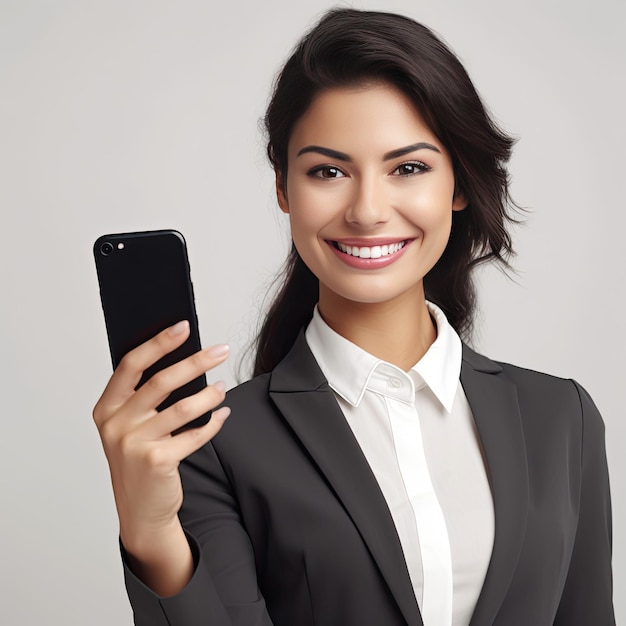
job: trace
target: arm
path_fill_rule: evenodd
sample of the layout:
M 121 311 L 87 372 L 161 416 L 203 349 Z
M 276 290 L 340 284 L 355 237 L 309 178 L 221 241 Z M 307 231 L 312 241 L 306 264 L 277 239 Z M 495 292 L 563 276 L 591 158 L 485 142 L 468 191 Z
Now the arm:
M 236 503 L 229 484 L 211 444 L 210 443 L 181 463 L 180 470 L 185 496 L 180 515 L 185 527 L 186 537 L 193 556 L 194 572 L 190 582 L 175 596 L 165 598 L 157 595 L 138 579 L 125 561 L 125 576 L 127 589 L 135 615 L 135 624 L 141 626 L 271 626 L 271 621 L 257 586 L 254 557 L 249 538 L 241 523 Z
M 555 626 L 595 625 L 600 626 L 610 626 L 615 624 L 612 596 L 612 573 L 611 569 L 612 535 L 610 492 L 604 440 L 604 424 L 598 411 L 588 394 L 581 386 L 574 382 L 580 398 L 583 424 L 579 515 L 577 532 L 567 578 L 555 622 Z
M 183 531 L 178 512 L 183 502 L 183 487 L 179 469 L 181 461 L 204 446 L 219 431 L 228 415 L 230 409 L 223 407 L 213 412 L 211 420 L 203 426 L 181 431 L 185 424 L 212 409 L 224 400 L 224 385 L 211 385 L 161 411 L 156 408 L 176 389 L 225 360 L 228 352 L 227 346 L 219 346 L 201 351 L 156 373 L 141 387 L 136 389 L 144 372 L 166 354 L 180 346 L 188 337 L 189 325 L 182 321 L 126 354 L 115 371 L 93 412 L 108 462 L 120 525 L 120 536 L 129 591 L 135 614 L 136 624 L 148 626 L 192 626 L 196 625 L 225 626 L 253 622 L 231 621 L 214 586 L 197 542 Z M 226 487 L 219 487 L 226 494 Z

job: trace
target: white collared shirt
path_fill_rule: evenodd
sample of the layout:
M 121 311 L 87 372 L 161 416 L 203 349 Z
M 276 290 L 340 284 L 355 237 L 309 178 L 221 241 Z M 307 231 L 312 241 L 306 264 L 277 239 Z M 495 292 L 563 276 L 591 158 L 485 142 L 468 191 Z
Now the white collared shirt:
M 491 555 L 494 536 L 494 509 L 484 457 L 472 413 L 459 380 L 462 355 L 462 342 L 439 308 L 427 301 L 428 308 L 437 325 L 437 337 L 424 356 L 407 372 L 368 353 L 335 332 L 324 321 L 316 308 L 306 332 L 306 340 L 329 384 L 381 488 L 396 527 L 415 594 L 425 626 L 468 626 L 481 590 Z

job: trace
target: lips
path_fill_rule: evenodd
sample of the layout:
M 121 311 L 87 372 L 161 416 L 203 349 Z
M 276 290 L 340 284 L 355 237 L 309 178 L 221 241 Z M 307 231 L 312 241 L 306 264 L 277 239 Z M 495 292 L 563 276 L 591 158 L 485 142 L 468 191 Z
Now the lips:
M 381 238 L 377 239 L 344 239 L 340 241 L 334 240 L 327 240 L 327 244 L 339 259 L 352 268 L 370 270 L 384 267 L 394 262 L 401 257 L 413 239 L 402 239 Z

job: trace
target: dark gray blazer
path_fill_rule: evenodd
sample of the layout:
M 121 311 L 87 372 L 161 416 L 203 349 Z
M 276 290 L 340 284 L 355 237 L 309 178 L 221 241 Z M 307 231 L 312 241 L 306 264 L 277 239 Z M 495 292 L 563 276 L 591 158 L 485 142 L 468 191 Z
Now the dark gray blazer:
M 197 562 L 196 574 L 183 592 L 171 598 L 159 598 L 137 580 L 125 565 L 126 583 L 138 626 L 394 626 L 422 624 L 401 547 L 388 507 L 367 462 L 302 335 L 290 353 L 271 374 L 261 376 L 230 391 L 226 401 L 233 414 L 213 442 L 187 459 L 181 466 L 185 496 L 180 515 Z M 461 379 L 485 449 L 495 507 L 495 541 L 488 571 L 470 626 L 607 626 L 615 624 L 612 602 L 610 498 L 602 421 L 591 399 L 577 383 L 492 361 L 464 346 Z

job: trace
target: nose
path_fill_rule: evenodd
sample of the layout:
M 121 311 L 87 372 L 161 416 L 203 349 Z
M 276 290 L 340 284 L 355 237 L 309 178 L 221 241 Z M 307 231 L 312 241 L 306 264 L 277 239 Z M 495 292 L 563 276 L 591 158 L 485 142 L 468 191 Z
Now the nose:
M 363 176 L 357 179 L 353 179 L 353 190 L 344 214 L 347 222 L 364 230 L 372 230 L 389 220 L 390 211 L 389 200 L 386 196 L 382 182 L 374 176 Z

